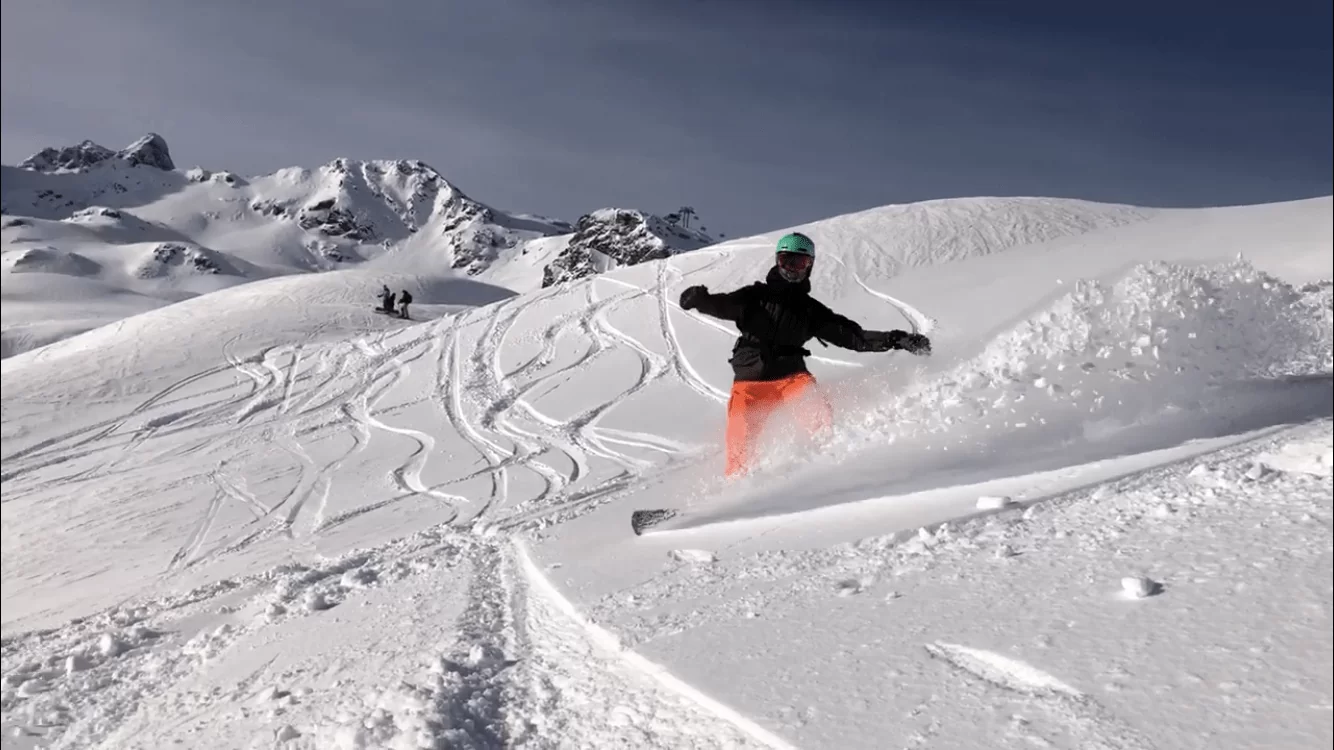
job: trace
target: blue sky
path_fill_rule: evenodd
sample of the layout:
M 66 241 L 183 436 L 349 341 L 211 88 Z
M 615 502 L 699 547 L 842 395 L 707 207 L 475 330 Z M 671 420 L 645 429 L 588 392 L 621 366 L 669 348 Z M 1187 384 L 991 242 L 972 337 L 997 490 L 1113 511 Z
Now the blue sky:
M 5 0 L 0 25 L 0 148 L 8 165 L 43 147 L 89 139 L 117 148 L 152 130 L 166 137 L 178 163 L 256 174 L 291 165 L 315 166 L 337 157 L 423 159 L 474 197 L 499 207 L 572 219 L 597 207 L 619 205 L 663 212 L 690 203 L 710 229 L 738 236 L 889 203 L 965 195 L 1047 195 L 1177 206 L 1263 202 L 1331 193 L 1331 3 L 1327 0 L 1269 0 L 1264 3 L 1121 0 L 1115 3 L 918 1 L 638 0 L 228 0 Z

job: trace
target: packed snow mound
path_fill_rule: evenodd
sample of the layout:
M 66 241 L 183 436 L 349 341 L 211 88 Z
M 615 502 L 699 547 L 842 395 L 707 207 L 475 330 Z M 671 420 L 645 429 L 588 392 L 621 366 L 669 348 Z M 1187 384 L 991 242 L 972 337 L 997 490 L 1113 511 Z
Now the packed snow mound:
M 52 247 L 37 247 L 3 251 L 3 271 L 10 273 L 49 273 L 73 276 L 95 276 L 102 270 L 100 264 L 78 253 L 62 251 Z
M 713 239 L 703 232 L 669 222 L 660 217 L 633 210 L 610 208 L 593 212 L 580 218 L 563 251 L 544 269 L 542 287 L 546 287 L 617 268 L 665 258 L 677 253 L 697 249 L 714 243 Z

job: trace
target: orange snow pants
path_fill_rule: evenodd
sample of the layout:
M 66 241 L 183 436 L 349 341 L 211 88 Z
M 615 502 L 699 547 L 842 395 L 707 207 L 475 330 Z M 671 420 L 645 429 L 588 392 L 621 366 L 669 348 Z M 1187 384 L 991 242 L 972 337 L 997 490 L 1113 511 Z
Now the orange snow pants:
M 726 445 L 726 476 L 734 477 L 745 473 L 754 455 L 756 444 L 765 423 L 774 410 L 780 406 L 791 405 L 798 422 L 813 433 L 827 429 L 833 421 L 828 401 L 817 391 L 815 378 L 805 371 L 781 379 L 769 381 L 734 381 L 727 408 Z

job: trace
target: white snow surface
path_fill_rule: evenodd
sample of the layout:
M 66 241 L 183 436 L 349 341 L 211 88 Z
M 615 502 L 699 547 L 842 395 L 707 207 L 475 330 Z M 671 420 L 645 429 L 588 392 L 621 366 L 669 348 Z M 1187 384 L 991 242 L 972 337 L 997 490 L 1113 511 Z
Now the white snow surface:
M 0 360 L 3 401 L 3 739 L 3 748 L 761 748 L 1316 748 L 1333 742 L 1334 487 L 1334 282 L 1330 198 L 1258 206 L 1167 211 L 1039 199 L 968 199 L 888 207 L 802 226 L 819 244 L 814 295 L 870 328 L 922 330 L 934 339 L 931 357 L 814 348 L 811 367 L 836 411 L 832 432 L 807 437 L 777 415 L 756 474 L 729 485 L 718 476 L 733 326 L 678 309 L 674 299 L 689 284 L 731 290 L 764 273 L 776 233 L 714 246 L 519 295 L 489 282 L 390 267 L 280 276 L 197 294 L 164 308 L 85 289 L 120 321 Z M 5 258 L 6 318 L 14 264 L 45 284 L 98 284 L 111 257 L 49 242 L 53 249 Z M 389 319 L 368 309 L 380 282 L 412 287 L 420 320 Z M 641 538 L 629 533 L 632 508 L 679 508 L 681 515 Z

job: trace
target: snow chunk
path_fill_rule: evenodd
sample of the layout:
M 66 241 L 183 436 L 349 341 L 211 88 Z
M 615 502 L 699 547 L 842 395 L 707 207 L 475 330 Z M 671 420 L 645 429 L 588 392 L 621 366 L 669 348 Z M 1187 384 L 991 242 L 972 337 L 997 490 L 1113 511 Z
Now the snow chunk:
M 1162 585 L 1147 577 L 1140 576 L 1122 577 L 1121 588 L 1126 597 L 1137 599 L 1148 597 L 1160 593 Z
M 40 677 L 34 677 L 23 682 L 19 687 L 17 692 L 20 697 L 31 697 L 50 690 L 50 686 L 44 678 Z
M 364 567 L 360 567 L 345 571 L 340 578 L 340 585 L 346 588 L 365 588 L 372 585 L 377 580 L 378 576 L 374 569 Z
M 837 594 L 844 597 L 862 593 L 865 589 L 873 583 L 873 580 L 869 578 L 862 578 L 860 579 L 848 579 L 837 582 L 835 589 Z
M 705 550 L 695 549 L 677 549 L 669 552 L 669 556 L 676 560 L 683 562 L 708 564 L 715 562 L 717 558 L 713 552 Z
M 98 640 L 97 649 L 100 654 L 106 657 L 114 657 L 124 652 L 127 647 L 117 636 L 111 633 L 103 633 Z
M 88 658 L 81 654 L 73 654 L 68 656 L 65 660 L 64 668 L 67 675 L 71 675 L 77 672 L 83 671 L 89 668 L 91 664 Z
M 976 507 L 980 510 L 992 510 L 1004 508 L 1014 503 L 1013 499 L 1008 496 L 980 496 L 976 503 Z
M 307 612 L 314 612 L 328 609 L 333 606 L 322 592 L 312 590 L 306 593 L 303 600 L 303 606 Z
M 1251 465 L 1245 473 L 1245 477 L 1250 480 L 1255 481 L 1259 480 L 1265 477 L 1269 472 L 1268 468 L 1263 463 L 1257 462 Z

